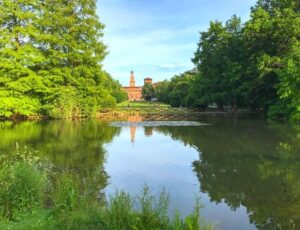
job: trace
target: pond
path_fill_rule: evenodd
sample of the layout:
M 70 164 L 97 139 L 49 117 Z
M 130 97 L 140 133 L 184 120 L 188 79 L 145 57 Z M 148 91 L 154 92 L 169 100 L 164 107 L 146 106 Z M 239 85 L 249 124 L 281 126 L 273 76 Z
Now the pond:
M 132 194 L 138 194 L 146 184 L 150 187 L 153 194 L 158 196 L 162 188 L 169 192 L 171 203 L 171 215 L 176 208 L 183 215 L 191 213 L 195 205 L 195 199 L 199 196 L 202 207 L 201 215 L 204 219 L 215 222 L 220 229 L 298 229 L 300 225 L 300 127 L 281 124 L 269 124 L 263 120 L 246 118 L 235 119 L 221 118 L 197 118 L 192 120 L 172 121 L 166 119 L 162 121 L 145 121 L 141 116 L 135 116 L 123 121 L 106 122 L 97 120 L 75 121 L 66 121 L 60 120 L 48 121 L 0 122 L 0 154 L 11 154 L 15 152 L 32 150 L 37 152 L 40 157 L 50 162 L 52 168 L 58 172 L 70 171 L 78 175 L 81 179 L 92 178 L 93 182 L 93 190 L 97 191 L 98 199 L 105 199 L 117 190 L 124 190 Z

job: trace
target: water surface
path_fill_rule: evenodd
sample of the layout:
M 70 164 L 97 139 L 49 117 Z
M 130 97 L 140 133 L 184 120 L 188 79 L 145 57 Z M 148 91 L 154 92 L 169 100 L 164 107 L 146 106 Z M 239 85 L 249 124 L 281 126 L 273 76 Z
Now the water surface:
M 149 185 L 154 195 L 158 195 L 163 186 L 170 194 L 172 211 L 176 207 L 184 216 L 193 210 L 195 202 L 195 197 L 200 197 L 203 207 L 201 214 L 203 218 L 216 222 L 220 229 L 287 229 L 300 228 L 300 128 L 286 125 L 271 124 L 255 119 L 207 119 L 201 118 L 191 121 L 155 121 L 147 122 L 135 118 L 120 122 L 82 121 L 36 121 L 15 123 L 9 122 L 0 122 L 0 154 L 11 154 L 15 152 L 33 150 L 42 158 L 50 162 L 52 168 L 58 172 L 71 171 L 83 179 L 89 178 L 93 180 L 93 190 L 97 191 L 98 198 L 103 199 L 116 191 L 122 189 L 133 194 L 138 194 L 145 184 Z

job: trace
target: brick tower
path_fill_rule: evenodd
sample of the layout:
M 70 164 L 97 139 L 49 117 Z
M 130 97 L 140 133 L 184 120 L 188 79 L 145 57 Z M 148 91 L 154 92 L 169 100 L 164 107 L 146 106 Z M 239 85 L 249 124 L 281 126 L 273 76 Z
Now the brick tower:
M 130 82 L 130 87 L 135 87 L 135 82 L 134 73 L 135 72 L 131 71 Z

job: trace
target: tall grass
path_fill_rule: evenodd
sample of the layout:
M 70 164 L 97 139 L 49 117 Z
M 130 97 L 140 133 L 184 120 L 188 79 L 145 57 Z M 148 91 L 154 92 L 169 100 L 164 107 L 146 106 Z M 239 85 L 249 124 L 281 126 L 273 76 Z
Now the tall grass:
M 96 198 L 92 199 L 90 195 L 88 185 L 80 181 L 77 177 L 70 173 L 51 174 L 51 180 L 49 173 L 44 171 L 34 163 L 29 163 L 23 160 L 15 160 L 8 163 L 6 162 L 0 171 L 0 208 L 1 214 L 0 225 L 0 229 L 63 229 L 82 230 L 86 229 L 121 230 L 134 230 L 138 229 L 147 230 L 153 230 L 160 229 L 173 230 L 185 229 L 183 230 L 215 229 L 212 225 L 203 224 L 200 220 L 200 205 L 196 199 L 195 211 L 185 218 L 181 218 L 178 212 L 174 217 L 169 217 L 169 197 L 166 191 L 162 190 L 158 199 L 151 194 L 149 187 L 145 186 L 141 194 L 134 197 L 123 191 L 118 191 L 107 200 L 106 205 L 100 205 Z
M 18 162 L 8 166 L 3 167 L 0 171 L 0 211 L 3 218 L 14 220 L 18 214 L 26 213 L 31 212 L 36 208 L 41 207 L 43 199 L 43 192 L 45 188 L 45 178 L 42 172 L 41 172 L 35 167 L 26 163 Z

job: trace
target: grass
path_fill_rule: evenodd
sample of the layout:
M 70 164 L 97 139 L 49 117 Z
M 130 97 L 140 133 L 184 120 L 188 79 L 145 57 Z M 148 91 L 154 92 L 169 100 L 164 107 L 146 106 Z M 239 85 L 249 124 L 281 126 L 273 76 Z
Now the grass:
M 2 161 L 2 167 L 0 173 L 0 208 L 1 212 L 0 221 L 0 229 L 70 229 L 79 230 L 92 229 L 115 230 L 157 229 L 176 230 L 182 229 L 185 230 L 214 229 L 214 226 L 200 221 L 200 206 L 197 199 L 196 202 L 194 212 L 184 218 L 180 218 L 179 212 L 173 217 L 169 217 L 169 197 L 166 191 L 162 190 L 159 198 L 155 198 L 151 193 L 149 187 L 145 186 L 140 195 L 135 197 L 123 191 L 118 191 L 107 200 L 106 205 L 101 205 L 96 198 L 92 199 L 89 192 L 89 188 L 84 186 L 78 178 L 72 174 L 68 173 L 62 173 L 58 174 L 44 170 L 41 166 L 41 162 L 35 162 L 26 158 L 19 158 L 12 161 Z
M 118 115 L 134 114 L 139 115 L 186 115 L 191 113 L 191 110 L 184 108 L 174 108 L 167 104 L 159 102 L 149 102 L 145 101 L 139 102 L 132 102 L 126 101 L 128 102 L 123 102 L 118 104 L 115 108 L 99 110 L 97 117 L 101 117 L 109 115 L 115 116 Z
M 149 102 L 145 101 L 137 102 L 124 101 L 126 102 L 122 102 L 118 104 L 117 103 L 117 108 L 151 108 L 155 107 L 164 108 L 170 108 L 171 106 L 167 104 L 160 102 Z
M 43 192 L 45 181 L 44 175 L 35 167 L 22 162 L 18 162 L 1 169 L 0 174 L 0 212 L 3 218 L 15 220 L 18 213 L 27 213 L 40 206 L 42 202 L 43 196 Z

